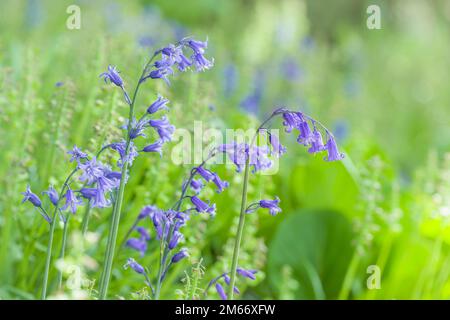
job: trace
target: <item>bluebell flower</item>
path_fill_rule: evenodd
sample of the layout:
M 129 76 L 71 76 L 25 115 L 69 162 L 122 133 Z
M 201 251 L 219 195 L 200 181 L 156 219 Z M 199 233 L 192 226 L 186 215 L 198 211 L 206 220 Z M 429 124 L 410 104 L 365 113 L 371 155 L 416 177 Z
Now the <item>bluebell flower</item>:
M 191 57 L 197 70 L 198 72 L 207 70 L 211 68 L 214 64 L 214 60 L 208 61 L 210 60 L 206 59 L 204 55 L 200 53 L 194 53 Z
M 131 129 L 129 133 L 129 137 L 132 139 L 136 139 L 138 137 L 146 137 L 144 131 L 148 125 L 148 121 L 144 119 L 140 119 L 138 122 L 134 117 L 131 125 Z M 123 129 L 127 130 L 128 128 L 128 123 L 122 126 Z
M 196 196 L 192 196 L 191 199 L 191 201 L 194 205 L 197 212 L 201 213 L 206 212 L 204 213 L 209 213 L 210 215 L 214 215 L 215 213 L 216 207 L 214 203 L 212 206 L 211 206 L 200 199 Z
M 252 280 L 254 280 L 256 279 L 255 275 L 257 272 L 257 270 L 246 270 L 238 267 L 236 271 L 237 271 L 238 274 L 244 277 L 248 278 Z
M 226 188 L 229 186 L 228 182 L 224 181 L 221 180 L 219 176 L 215 173 L 213 174 L 213 178 L 212 180 L 217 187 L 217 192 L 220 193 Z
M 103 77 L 106 84 L 109 81 L 119 87 L 123 87 L 123 81 L 119 74 L 119 73 L 115 67 L 111 65 L 108 66 L 108 71 L 101 74 L 100 73 L 100 77 Z
M 286 132 L 290 133 L 293 129 L 298 128 L 298 124 L 299 120 L 297 115 L 295 113 L 291 112 L 287 112 L 283 113 L 283 120 L 284 118 L 283 124 L 286 128 L 285 127 Z
M 108 199 L 106 199 L 104 192 L 101 191 L 96 188 L 83 188 L 80 190 L 81 196 L 89 200 L 90 206 L 93 208 L 97 207 L 98 208 L 103 208 L 107 207 L 111 205 L 111 201 Z
M 52 184 L 47 191 L 43 191 L 42 193 L 47 195 L 49 198 L 52 204 L 55 206 L 57 205 L 59 200 L 59 195 L 58 193 L 54 188 Z
M 221 284 L 217 282 L 215 285 L 216 290 L 221 298 L 223 300 L 227 300 L 227 296 L 224 289 Z
M 141 239 L 133 238 L 127 239 L 126 246 L 139 252 L 141 257 L 143 257 L 144 256 L 147 249 L 147 244 L 145 240 Z
M 146 228 L 139 226 L 137 227 L 135 227 L 135 229 L 140 235 L 141 236 L 141 240 L 149 241 L 151 239 L 150 235 L 147 230 Z
M 175 130 L 174 126 L 170 124 L 166 116 L 163 116 L 161 119 L 157 120 L 151 120 L 149 121 L 149 125 L 155 128 L 157 131 L 161 141 L 165 142 L 170 141 Z
M 283 146 L 276 135 L 271 132 L 268 132 L 269 139 L 269 143 L 271 144 L 272 149 L 271 153 L 273 153 L 279 156 L 280 156 L 286 152 L 286 147 Z
M 240 144 L 236 142 L 234 142 L 230 144 L 225 144 L 218 147 L 218 150 L 227 154 L 229 159 L 233 162 L 236 167 L 236 172 L 241 172 L 244 166 L 248 156 L 248 150 L 249 148 L 247 144 L 243 143 Z
M 104 176 L 104 169 L 101 163 L 97 162 L 97 161 L 96 157 L 93 158 L 83 163 L 79 163 L 79 169 L 80 169 L 82 173 L 80 177 L 79 176 L 79 180 L 88 184 L 92 184 L 92 183 L 96 182 L 99 177 Z
M 308 150 L 309 153 L 315 153 L 320 152 L 326 150 L 326 148 L 323 143 L 322 136 L 319 130 L 315 129 L 313 133 L 313 137 L 311 141 L 311 146 Z
M 159 140 L 151 144 L 144 147 L 142 151 L 145 152 L 152 152 L 159 153 L 161 157 L 162 155 L 162 147 L 164 143 L 162 140 Z
M 202 166 L 198 166 L 200 167 L 195 168 L 195 172 L 200 175 L 203 179 L 208 182 L 212 180 L 214 178 L 214 174 L 210 171 Z
M 203 188 L 203 184 L 201 180 L 199 179 L 192 179 L 190 183 L 190 186 L 194 192 L 198 194 L 202 189 Z
M 305 146 L 310 144 L 313 138 L 313 135 L 309 126 L 308 122 L 304 117 L 302 113 L 298 112 L 297 114 L 298 120 L 297 127 L 300 132 L 299 137 L 298 135 L 297 141 Z
M 332 135 L 328 133 L 328 140 L 326 144 L 326 148 L 328 153 L 328 156 L 324 158 L 327 161 L 335 161 L 340 160 L 344 158 L 344 155 L 341 153 L 339 153 L 337 145 L 333 135 Z
M 168 110 L 167 104 L 169 101 L 169 100 L 162 97 L 163 96 L 158 96 L 157 100 L 155 101 L 148 107 L 147 112 L 147 113 L 151 114 L 155 113 L 160 110 Z
M 141 211 L 139 214 L 137 219 L 140 220 L 141 220 L 147 217 L 151 217 L 151 215 L 158 209 L 154 206 L 145 206 Z
M 170 250 L 174 249 L 183 238 L 183 236 L 180 232 L 176 231 L 172 234 L 172 235 L 169 242 L 168 247 Z
M 73 190 L 69 188 L 66 192 L 65 194 L 65 198 L 66 200 L 65 204 L 62 208 L 62 210 L 65 210 L 70 207 L 71 213 L 74 214 L 76 213 L 77 207 L 83 203 L 82 200 L 77 198 L 76 195 Z
M 28 201 L 33 204 L 33 206 L 37 207 L 41 207 L 42 205 L 42 203 L 39 197 L 31 191 L 30 186 L 27 186 L 26 191 L 21 193 L 24 197 L 22 201 L 22 203 Z
M 269 148 L 266 146 L 253 146 L 250 151 L 249 158 L 250 156 L 249 164 L 253 166 L 252 173 L 256 173 L 256 172 L 265 170 L 271 168 L 273 164 L 273 161 L 268 157 L 270 152 Z
M 75 144 L 73 148 L 73 149 L 67 152 L 67 153 L 71 155 L 70 163 L 71 162 L 75 161 L 79 162 L 81 159 L 85 159 L 88 157 L 86 153 L 82 152 Z
M 138 156 L 138 152 L 136 147 L 132 141 L 130 141 L 129 150 L 128 149 L 128 154 L 126 154 L 126 142 L 127 141 L 123 140 L 120 142 L 114 143 L 110 145 L 111 149 L 117 151 L 120 157 L 120 159 L 117 163 L 118 167 L 122 167 L 124 163 L 124 162 L 128 162 L 129 165 L 131 165 L 136 157 Z
M 140 274 L 144 274 L 145 273 L 145 269 L 138 263 L 133 259 L 131 258 L 129 258 L 124 266 L 125 270 L 126 269 L 129 267 L 133 269 L 136 272 Z
M 259 203 L 260 207 L 269 209 L 270 214 L 274 216 L 275 215 L 279 212 L 281 212 L 281 208 L 277 205 L 280 203 L 280 199 L 277 197 L 273 200 L 260 200 Z
M 172 263 L 176 263 L 183 259 L 189 255 L 187 250 L 186 248 L 182 248 L 179 252 L 174 255 L 173 256 L 171 260 Z

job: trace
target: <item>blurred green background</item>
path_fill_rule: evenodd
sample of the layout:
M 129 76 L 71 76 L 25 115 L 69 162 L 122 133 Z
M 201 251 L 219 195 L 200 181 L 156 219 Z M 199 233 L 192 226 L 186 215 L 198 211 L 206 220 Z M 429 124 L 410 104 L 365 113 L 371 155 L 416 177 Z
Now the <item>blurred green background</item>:
M 188 73 L 175 78 L 169 88 L 161 80 L 147 83 L 136 105 L 142 110 L 160 93 L 172 100 L 169 117 L 176 127 L 192 130 L 194 120 L 202 120 L 204 128 L 248 128 L 255 125 L 276 106 L 284 105 L 292 109 L 300 108 L 332 129 L 346 158 L 340 163 L 328 163 L 297 145 L 293 136 L 281 135 L 288 152 L 281 160 L 277 176 L 252 175 L 249 200 L 279 195 L 283 212 L 274 218 L 262 212 L 248 216 L 239 265 L 261 270 L 255 282 L 238 281 L 242 299 L 450 299 L 450 89 L 450 2 L 446 1 L 270 0 L 110 1 L 55 1 L 25 0 L 0 2 L 0 299 L 33 299 L 39 297 L 49 227 L 30 205 L 20 205 L 21 193 L 29 182 L 35 192 L 46 189 L 50 183 L 60 186 L 70 169 L 66 152 L 75 144 L 94 153 L 101 145 L 118 139 L 128 110 L 119 91 L 98 79 L 109 63 L 117 66 L 128 87 L 133 86 L 147 57 L 155 50 L 186 35 L 209 40 L 208 56 L 215 58 L 215 68 L 202 74 Z M 213 167 L 231 186 L 219 196 L 212 191 L 207 195 L 218 205 L 215 219 L 192 219 L 186 229 L 186 245 L 192 256 L 172 270 L 162 291 L 162 299 L 204 298 L 202 291 L 211 279 L 230 268 L 233 241 L 236 231 L 242 178 L 231 167 Z M 55 289 L 56 269 L 51 270 L 51 298 L 95 299 L 108 230 L 111 209 L 95 210 L 86 238 L 80 235 L 81 212 L 71 221 L 67 258 L 56 265 L 64 270 L 65 290 Z M 169 149 L 162 158 L 144 155 L 135 160 L 127 187 L 119 236 L 121 240 L 143 206 L 151 203 L 165 209 L 172 204 L 191 167 L 171 164 Z M 129 256 L 154 270 L 158 256 L 155 242 L 143 260 L 127 248 L 119 251 L 115 261 L 110 297 L 139 300 L 147 295 L 140 276 L 122 268 Z M 366 27 L 367 5 L 380 5 L 382 30 L 370 30 Z M 66 8 L 73 3 L 81 8 L 81 30 L 68 30 Z M 373 265 L 379 268 L 382 288 L 372 289 L 367 284 Z M 57 227 L 55 254 L 61 243 L 61 226 Z M 212 289 L 207 298 L 218 299 Z

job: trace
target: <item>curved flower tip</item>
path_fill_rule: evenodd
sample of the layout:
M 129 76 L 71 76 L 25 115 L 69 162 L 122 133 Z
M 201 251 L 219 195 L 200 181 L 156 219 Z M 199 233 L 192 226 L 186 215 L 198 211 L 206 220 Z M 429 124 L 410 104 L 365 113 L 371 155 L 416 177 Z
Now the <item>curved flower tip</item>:
M 31 191 L 29 184 L 26 189 L 26 191 L 21 193 L 24 197 L 22 201 L 22 203 L 28 201 L 33 204 L 33 206 L 37 207 L 41 207 L 42 203 L 39 197 Z
M 324 160 L 329 161 L 334 161 L 341 160 L 344 158 L 344 154 L 343 153 L 339 153 L 338 148 L 336 142 L 334 138 L 331 134 L 328 134 L 328 140 L 325 146 L 327 151 L 328 151 L 328 156 L 324 158 Z
M 145 272 L 144 268 L 132 258 L 128 258 L 127 262 L 124 266 L 124 269 L 128 269 L 128 266 L 136 272 L 140 274 L 144 274 Z
M 101 74 L 100 75 L 101 78 L 102 76 L 106 84 L 109 81 L 119 87 L 122 87 L 123 85 L 123 81 L 119 74 L 119 72 L 114 66 L 110 65 L 108 67 L 108 71 Z
M 259 203 L 260 207 L 264 208 L 269 209 L 270 214 L 274 216 L 278 213 L 282 211 L 280 207 L 277 205 L 280 203 L 280 199 L 277 197 L 273 200 L 260 200 Z

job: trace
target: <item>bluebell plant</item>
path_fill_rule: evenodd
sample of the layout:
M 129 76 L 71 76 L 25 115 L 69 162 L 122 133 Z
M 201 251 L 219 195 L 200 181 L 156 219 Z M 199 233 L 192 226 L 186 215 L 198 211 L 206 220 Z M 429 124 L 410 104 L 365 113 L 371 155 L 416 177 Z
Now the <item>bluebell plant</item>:
M 232 144 L 222 146 L 221 151 L 227 153 L 229 157 L 235 164 L 238 172 L 244 170 L 244 179 L 238 227 L 233 253 L 232 262 L 230 272 L 226 274 L 231 279 L 225 283 L 229 286 L 226 294 L 221 285 L 216 282 L 216 288 L 220 296 L 224 298 L 232 299 L 235 292 L 236 273 L 238 273 L 238 265 L 240 245 L 242 239 L 245 221 L 245 215 L 253 213 L 259 208 L 268 209 L 269 213 L 274 216 L 281 212 L 280 200 L 277 196 L 274 200 L 264 199 L 254 202 L 247 206 L 247 189 L 249 178 L 250 167 L 252 167 L 252 173 L 271 168 L 272 162 L 268 156 L 281 156 L 286 152 L 287 148 L 281 144 L 277 136 L 270 132 L 268 125 L 275 117 L 283 117 L 283 125 L 288 133 L 292 132 L 294 129 L 298 131 L 297 142 L 301 145 L 308 147 L 308 152 L 312 154 L 326 152 L 327 154 L 323 159 L 327 161 L 335 161 L 343 159 L 344 155 L 340 153 L 333 134 L 323 125 L 318 121 L 300 111 L 292 111 L 283 107 L 277 109 L 271 113 L 269 117 L 265 119 L 256 131 L 250 143 Z M 264 135 L 269 144 L 265 146 L 258 146 L 256 140 L 260 135 Z M 326 141 L 324 144 L 323 134 L 325 134 Z
M 123 127 L 125 134 L 124 139 L 104 146 L 94 155 L 89 155 L 76 146 L 67 153 L 71 156 L 70 161 L 76 164 L 64 182 L 59 193 L 52 186 L 45 192 L 54 208 L 52 214 L 48 214 L 40 198 L 28 187 L 24 194 L 23 202 L 28 201 L 36 208 L 50 226 L 49 239 L 48 243 L 41 298 L 46 298 L 57 212 L 64 224 L 63 239 L 60 257 L 64 258 L 64 251 L 66 244 L 68 214 L 63 215 L 63 210 L 75 215 L 79 206 L 86 202 L 91 207 L 103 208 L 112 206 L 113 210 L 110 230 L 99 290 L 101 300 L 106 298 L 110 279 L 125 187 L 131 166 L 135 158 L 141 153 L 157 153 L 161 155 L 164 143 L 171 141 L 175 128 L 169 121 L 168 117 L 154 118 L 155 114 L 168 109 L 168 100 L 159 95 L 157 99 L 146 108 L 140 118 L 136 119 L 135 114 L 135 103 L 141 85 L 149 79 L 161 79 L 170 84 L 169 78 L 177 72 L 184 72 L 192 68 L 198 71 L 204 71 L 213 67 L 214 59 L 209 60 L 204 56 L 208 45 L 207 41 L 200 41 L 190 38 L 185 38 L 175 43 L 154 52 L 145 65 L 135 87 L 133 94 L 129 95 L 124 82 L 117 68 L 111 65 L 107 67 L 107 71 L 100 74 L 104 81 L 120 88 L 129 107 L 128 121 Z M 103 152 L 108 149 L 116 151 L 118 156 L 117 171 L 113 170 L 112 166 L 103 163 L 99 160 Z M 147 129 L 152 129 L 157 133 L 158 139 L 141 148 L 137 147 L 136 140 L 140 137 L 145 138 Z M 146 248 L 144 243 L 149 240 L 143 229 L 137 229 L 141 236 L 133 245 L 144 253 Z M 172 263 L 176 262 L 183 258 L 185 251 L 181 250 L 178 254 L 172 257 Z M 83 220 L 83 231 L 88 220 L 89 210 L 86 210 Z M 137 263 L 130 262 L 129 266 L 136 270 Z M 58 278 L 62 279 L 61 271 Z

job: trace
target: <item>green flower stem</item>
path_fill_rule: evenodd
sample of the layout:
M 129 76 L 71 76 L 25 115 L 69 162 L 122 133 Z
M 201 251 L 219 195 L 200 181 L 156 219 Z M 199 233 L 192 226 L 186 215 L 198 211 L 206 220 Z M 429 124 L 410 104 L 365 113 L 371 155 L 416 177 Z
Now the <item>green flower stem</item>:
M 110 279 L 116 244 L 122 204 L 125 187 L 125 178 L 128 167 L 128 161 L 125 160 L 122 167 L 120 184 L 113 210 L 111 221 L 110 233 L 109 236 L 105 256 L 105 263 L 104 261 L 102 276 L 100 282 L 100 299 L 106 299 Z M 139 79 L 134 92 L 133 97 L 130 103 L 130 108 L 128 120 L 127 134 L 125 154 L 128 155 L 131 141 L 130 132 L 132 129 L 132 120 L 134 116 L 134 107 L 136 100 L 137 94 L 141 85 L 143 82 L 142 80 L 144 77 L 150 64 L 156 55 L 156 52 L 150 59 L 145 66 Z M 122 88 L 126 96 L 128 96 L 124 88 Z
M 44 272 L 42 289 L 41 296 L 41 300 L 46 300 L 48 282 L 49 272 L 52 252 L 54 233 L 57 221 L 56 220 L 57 214 L 59 207 L 59 202 L 62 197 L 70 179 L 75 173 L 79 169 L 75 168 L 69 175 L 66 179 L 59 194 L 59 199 L 55 207 L 50 226 L 49 238 L 47 248 L 45 267 Z
M 249 173 L 250 159 L 249 155 L 247 155 L 245 164 L 244 177 L 242 196 L 241 205 L 238 228 L 236 236 L 235 244 L 233 252 L 232 262 L 230 276 L 230 284 L 228 288 L 228 296 L 229 300 L 232 300 L 234 295 L 234 289 L 236 277 L 236 272 L 238 265 L 240 245 L 242 239 L 244 226 L 245 222 L 245 214 L 247 203 L 247 193 L 249 177 Z M 277 110 L 269 116 L 258 128 L 255 133 L 250 143 L 249 150 L 252 148 L 260 131 L 271 119 L 280 114 Z
M 359 265 L 360 265 L 361 257 L 356 250 L 355 251 L 351 260 L 343 281 L 343 283 L 340 291 L 338 297 L 339 300 L 346 300 L 348 297 L 350 293 L 352 285 L 356 275 Z
M 242 238 L 245 220 L 245 212 L 247 201 L 247 189 L 249 177 L 249 157 L 247 157 L 245 165 L 244 182 L 242 195 L 240 215 L 239 218 L 238 230 L 237 232 L 233 254 L 231 270 L 230 283 L 228 290 L 228 296 L 230 300 L 233 300 L 234 289 L 236 277 L 236 272 L 238 264 L 240 245 Z
M 69 212 L 66 216 L 66 220 L 64 224 L 63 233 L 62 244 L 60 253 L 59 258 L 61 260 L 63 260 L 65 256 L 65 250 L 67 241 L 68 227 L 69 220 L 70 216 L 70 214 Z M 62 281 L 63 271 L 61 268 L 58 273 L 58 288 L 61 289 L 62 287 Z

